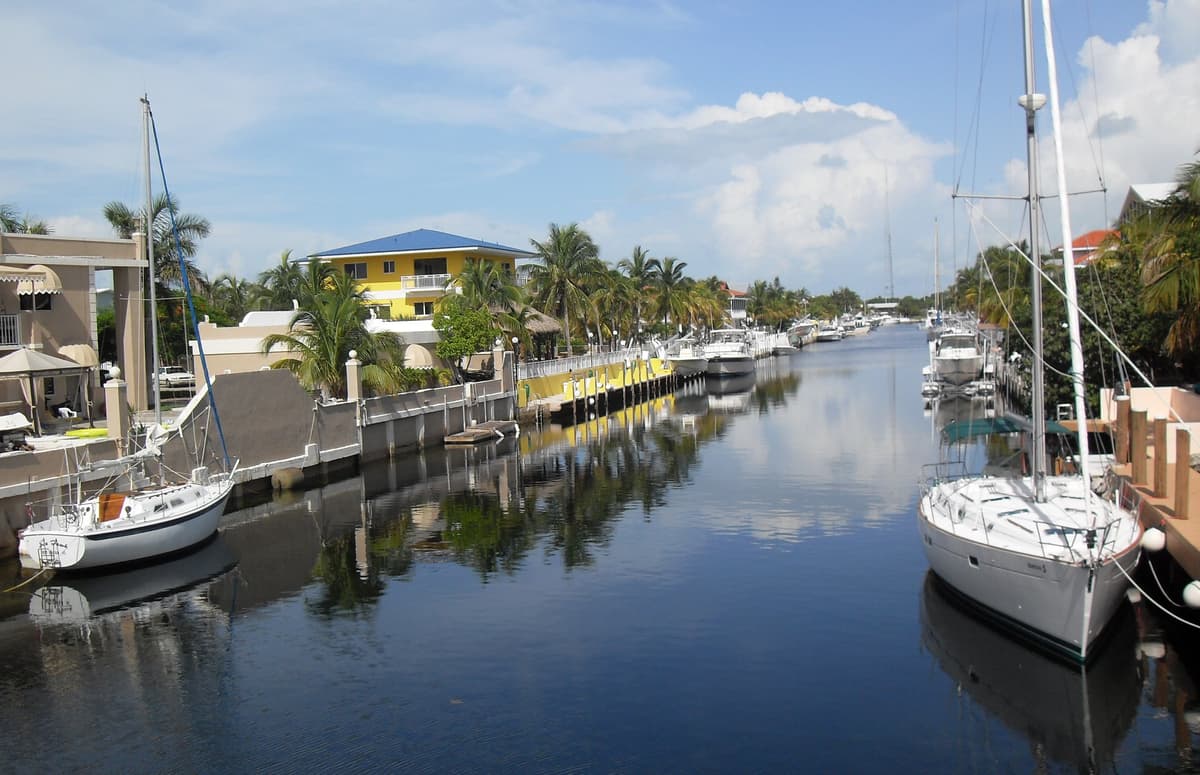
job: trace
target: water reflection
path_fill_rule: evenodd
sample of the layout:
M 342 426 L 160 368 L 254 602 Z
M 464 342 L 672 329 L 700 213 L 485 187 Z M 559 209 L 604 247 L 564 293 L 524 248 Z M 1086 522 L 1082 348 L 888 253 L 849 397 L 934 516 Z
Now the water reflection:
M 34 621 L 43 624 L 83 623 L 94 617 L 136 605 L 149 606 L 175 594 L 183 593 L 223 574 L 237 564 L 237 558 L 223 537 L 219 533 L 202 546 L 179 557 L 129 570 L 89 576 L 56 578 L 31 593 L 28 614 Z
M 963 609 L 932 573 L 928 573 L 922 590 L 921 605 L 922 642 L 942 670 L 973 703 L 1028 742 L 1029 751 L 1041 772 L 1049 761 L 1069 766 L 1083 773 L 1113 768 L 1115 755 L 1134 722 L 1143 678 L 1137 658 L 1137 628 L 1130 614 L 1114 620 L 1110 638 L 1096 658 L 1085 667 L 1069 665 L 1024 646 Z M 969 751 L 991 739 L 987 729 L 978 729 L 974 714 L 961 715 L 960 741 Z

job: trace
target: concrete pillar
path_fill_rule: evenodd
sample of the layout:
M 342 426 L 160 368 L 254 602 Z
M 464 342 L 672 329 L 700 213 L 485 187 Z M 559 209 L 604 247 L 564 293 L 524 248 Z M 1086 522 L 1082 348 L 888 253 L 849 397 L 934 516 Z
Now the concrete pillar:
M 1131 460 L 1131 473 L 1134 484 L 1147 484 L 1147 460 L 1146 456 L 1147 436 L 1147 413 L 1143 411 L 1132 411 L 1131 416 L 1130 450 Z
M 357 358 L 357 352 L 352 349 L 349 353 L 349 360 L 345 363 L 346 373 L 347 397 L 348 400 L 357 402 L 361 400 L 363 395 L 361 371 L 362 364 Z
M 1115 441 L 1115 463 L 1120 464 L 1128 463 L 1130 459 L 1130 421 L 1131 403 L 1129 395 L 1116 397 L 1116 416 L 1114 429 Z
M 1154 493 L 1156 497 L 1165 498 L 1167 494 L 1167 418 L 1156 418 L 1153 425 L 1154 431 Z
M 131 418 L 129 412 L 127 383 L 120 379 L 120 369 L 113 369 L 112 378 L 104 384 L 108 437 L 118 440 L 119 445 L 125 442 L 131 427 Z
M 1186 427 L 1176 428 L 1175 489 L 1175 500 L 1174 509 L 1176 518 L 1183 519 L 1189 519 L 1189 488 L 1191 476 L 1190 457 L 1190 433 Z
M 147 321 L 142 287 L 143 283 L 142 268 L 138 267 L 113 268 L 113 292 L 117 362 L 128 383 L 128 401 L 138 410 L 149 408 L 148 376 L 146 372 L 146 351 L 145 328 Z M 143 244 L 142 236 L 134 234 L 135 240 L 139 246 Z M 139 257 L 144 260 L 144 249 L 139 247 Z

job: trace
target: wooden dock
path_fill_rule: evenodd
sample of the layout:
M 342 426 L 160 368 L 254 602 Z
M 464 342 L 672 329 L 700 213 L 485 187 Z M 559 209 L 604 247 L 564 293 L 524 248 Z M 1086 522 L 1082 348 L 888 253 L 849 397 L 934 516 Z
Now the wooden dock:
M 519 426 L 517 422 L 512 420 L 494 420 L 479 423 L 460 432 L 448 435 L 444 439 L 444 445 L 471 445 L 501 439 L 518 431 Z

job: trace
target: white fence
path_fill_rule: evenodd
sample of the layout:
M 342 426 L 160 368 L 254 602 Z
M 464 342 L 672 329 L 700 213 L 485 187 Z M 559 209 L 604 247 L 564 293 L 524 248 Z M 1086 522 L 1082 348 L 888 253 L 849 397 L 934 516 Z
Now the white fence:
M 528 379 L 580 371 L 621 363 L 627 360 L 634 360 L 649 356 L 653 352 L 648 349 L 624 349 L 601 353 L 593 353 L 550 360 L 525 362 L 518 364 L 518 379 Z

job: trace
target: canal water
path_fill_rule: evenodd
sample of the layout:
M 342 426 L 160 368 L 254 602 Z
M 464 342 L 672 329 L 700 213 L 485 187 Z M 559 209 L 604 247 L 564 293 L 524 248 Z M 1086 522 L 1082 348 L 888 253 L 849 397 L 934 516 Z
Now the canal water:
M 457 771 L 490 772 L 966 772 L 1183 771 L 1191 768 L 1200 707 L 1192 679 L 1197 654 L 1146 611 L 1130 608 L 1117 621 L 1108 647 L 1085 672 L 1044 658 L 959 609 L 929 576 L 916 534 L 915 508 L 922 466 L 942 457 L 935 425 L 988 410 L 984 403 L 926 407 L 918 394 L 927 354 L 923 331 L 897 326 L 761 363 L 754 383 L 695 384 L 671 396 L 571 427 L 546 427 L 485 447 L 417 453 L 316 489 L 229 512 L 215 541 L 179 560 L 110 576 L 56 580 L 31 594 L 8 593 L 0 603 L 0 718 L 6 771 L 219 772 Z M 963 450 L 973 465 L 1002 464 L 1007 449 L 982 444 Z

